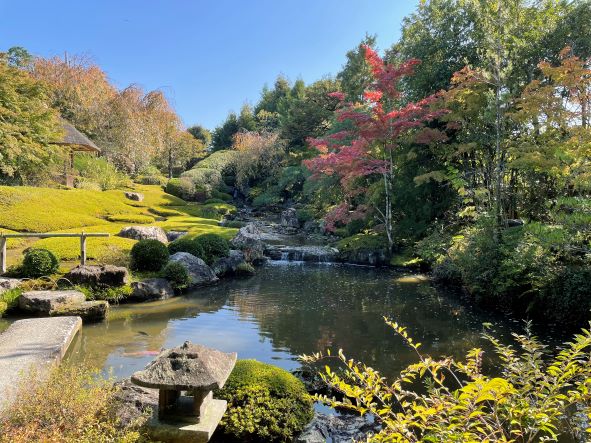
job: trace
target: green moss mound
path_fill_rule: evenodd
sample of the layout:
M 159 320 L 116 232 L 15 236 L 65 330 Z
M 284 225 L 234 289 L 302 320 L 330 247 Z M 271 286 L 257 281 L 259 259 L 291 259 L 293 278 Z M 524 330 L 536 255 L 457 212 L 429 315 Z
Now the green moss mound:
M 131 268 L 138 271 L 160 271 L 164 265 L 169 261 L 169 252 L 166 245 L 156 240 L 147 239 L 138 241 L 131 249 Z
M 154 217 L 138 214 L 125 214 L 123 215 L 118 215 L 108 216 L 107 219 L 112 222 L 124 223 L 147 224 L 154 223 L 155 221 Z
M 59 260 L 52 252 L 46 249 L 32 249 L 27 251 L 24 258 L 22 266 L 22 274 L 26 277 L 34 278 L 51 275 L 58 271 L 59 267 Z
M 230 246 L 228 241 L 222 237 L 216 234 L 204 234 L 195 238 L 195 242 L 203 251 L 200 257 L 209 265 L 213 264 L 218 259 L 229 255 Z
M 373 251 L 379 251 L 387 249 L 387 240 L 384 235 L 382 235 L 375 233 L 360 233 L 343 239 L 338 242 L 336 247 L 343 252 Z
M 223 432 L 229 438 L 238 441 L 289 441 L 306 426 L 313 416 L 313 404 L 302 382 L 288 372 L 280 368 L 253 360 L 239 360 L 236 365 L 226 384 L 217 396 L 228 401 L 228 409 L 220 425 Z

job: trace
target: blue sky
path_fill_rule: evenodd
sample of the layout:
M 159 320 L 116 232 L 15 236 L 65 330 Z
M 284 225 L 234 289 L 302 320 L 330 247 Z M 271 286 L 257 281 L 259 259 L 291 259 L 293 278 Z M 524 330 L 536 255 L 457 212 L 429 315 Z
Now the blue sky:
M 47 57 L 68 53 L 89 55 L 106 71 L 110 79 L 120 88 L 135 83 L 148 90 L 162 88 L 187 126 L 198 122 L 211 129 L 222 122 L 229 110 L 238 111 L 244 102 L 256 103 L 264 83 L 271 85 L 280 72 L 292 81 L 301 78 L 308 83 L 327 75 L 336 74 L 344 62 L 346 51 L 357 45 L 366 33 L 377 34 L 379 49 L 385 49 L 399 38 L 402 18 L 414 10 L 418 1 L 394 0 L 166 0 L 50 0 L 0 0 L 0 51 L 13 46 L 23 46 L 36 55 Z

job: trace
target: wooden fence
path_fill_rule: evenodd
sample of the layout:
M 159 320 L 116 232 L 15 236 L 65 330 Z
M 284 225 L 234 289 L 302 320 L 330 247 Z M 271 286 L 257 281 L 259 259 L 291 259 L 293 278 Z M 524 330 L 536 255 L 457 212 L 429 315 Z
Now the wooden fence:
M 85 266 L 87 257 L 86 250 L 86 239 L 89 237 L 108 237 L 111 235 L 107 233 L 59 233 L 15 233 L 5 234 L 0 231 L 0 274 L 4 274 L 6 272 L 7 250 L 7 239 L 12 238 L 48 238 L 55 237 L 76 238 L 80 238 L 80 264 Z

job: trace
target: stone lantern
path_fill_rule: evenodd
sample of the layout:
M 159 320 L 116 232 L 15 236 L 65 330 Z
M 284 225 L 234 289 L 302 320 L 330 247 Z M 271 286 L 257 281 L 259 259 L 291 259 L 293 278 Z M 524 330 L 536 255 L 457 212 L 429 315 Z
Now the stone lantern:
M 193 344 L 187 341 L 183 345 L 163 351 L 143 370 L 132 375 L 131 380 L 136 385 L 159 390 L 159 402 L 157 416 L 152 419 L 151 435 L 163 441 L 183 441 L 204 442 L 208 441 L 227 408 L 226 401 L 213 399 L 213 390 L 222 388 L 236 363 L 237 353 L 226 353 L 197 344 Z

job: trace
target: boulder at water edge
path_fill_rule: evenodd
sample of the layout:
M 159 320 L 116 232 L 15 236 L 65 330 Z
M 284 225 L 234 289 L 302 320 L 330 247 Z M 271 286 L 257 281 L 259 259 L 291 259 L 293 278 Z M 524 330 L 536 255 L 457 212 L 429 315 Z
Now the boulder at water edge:
M 190 287 L 193 287 L 210 284 L 219 280 L 213 270 L 201 259 L 189 253 L 183 252 L 177 252 L 170 257 L 170 261 L 181 263 L 187 270 L 191 280 Z
M 301 226 L 298 219 L 296 210 L 293 208 L 289 208 L 281 212 L 281 220 L 280 222 L 282 227 L 287 228 L 292 228 L 297 229 Z
M 166 233 L 162 228 L 153 226 L 128 226 L 130 227 L 125 227 L 119 232 L 118 236 L 132 239 L 137 240 L 152 239 L 157 240 L 165 244 L 169 242 Z
M 132 289 L 132 294 L 127 300 L 141 302 L 155 300 L 162 300 L 170 298 L 175 295 L 173 287 L 168 280 L 161 278 L 152 278 L 137 282 L 133 282 L 131 285 Z
M 81 292 L 72 290 L 66 290 L 62 291 L 29 291 L 22 294 L 19 299 L 19 308 L 23 311 L 30 314 L 43 317 L 50 316 L 80 316 L 85 321 L 89 322 L 102 320 L 106 317 L 109 305 L 107 301 L 86 301 L 85 295 Z
M 245 263 L 245 256 L 243 252 L 238 250 L 230 250 L 228 257 L 223 257 L 217 260 L 211 267 L 214 272 L 216 276 L 220 277 L 224 275 L 231 274 L 235 273 L 241 264 Z
M 73 283 L 86 285 L 94 287 L 115 287 L 124 285 L 129 282 L 129 272 L 125 267 L 121 267 L 110 265 L 96 266 L 78 265 L 65 275 L 66 279 Z
M 239 231 L 235 237 L 230 242 L 233 247 L 243 251 L 245 256 L 245 259 L 250 262 L 257 262 L 265 259 L 264 254 L 265 244 L 262 239 L 262 232 L 255 223 L 250 223 L 239 229 Z

